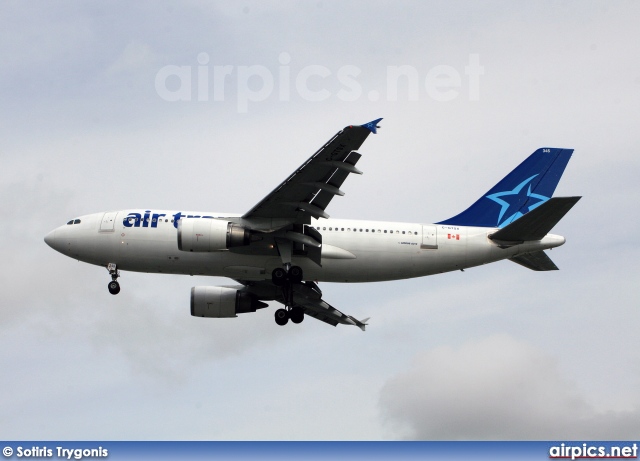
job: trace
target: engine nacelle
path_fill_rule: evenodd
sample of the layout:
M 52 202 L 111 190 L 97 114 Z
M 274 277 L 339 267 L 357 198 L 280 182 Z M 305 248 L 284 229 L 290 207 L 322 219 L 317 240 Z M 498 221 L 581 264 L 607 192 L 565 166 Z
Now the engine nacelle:
M 242 313 L 254 312 L 257 310 L 268 306 L 268 304 L 261 302 L 254 296 L 248 293 L 235 288 L 212 286 L 200 286 L 191 288 L 191 315 L 200 317 L 219 318 L 237 317 L 237 314 Z
M 250 244 L 250 231 L 231 222 L 208 218 L 183 218 L 178 221 L 177 233 L 178 243 L 178 249 L 182 251 L 201 252 L 206 252 L 219 251 Z

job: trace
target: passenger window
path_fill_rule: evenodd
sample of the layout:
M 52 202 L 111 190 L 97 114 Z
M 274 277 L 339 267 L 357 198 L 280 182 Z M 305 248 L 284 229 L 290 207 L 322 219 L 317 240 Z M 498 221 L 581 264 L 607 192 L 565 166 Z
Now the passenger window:
M 333 230 L 332 229 L 332 227 L 329 227 L 329 231 Z
M 81 220 L 79 219 L 77 219 L 73 221 L 73 224 L 80 224 L 81 222 Z
M 341 231 L 344 231 L 344 228 L 341 228 Z
M 405 234 L 405 231 L 402 231 L 402 234 Z
M 387 233 L 387 230 L 384 230 L 384 233 Z

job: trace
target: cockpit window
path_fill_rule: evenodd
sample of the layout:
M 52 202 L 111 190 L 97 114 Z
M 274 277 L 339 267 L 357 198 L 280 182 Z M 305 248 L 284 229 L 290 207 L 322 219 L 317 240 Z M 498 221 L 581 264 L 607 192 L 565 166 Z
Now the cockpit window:
M 67 225 L 72 225 L 74 222 L 74 220 L 69 220 L 71 221 L 67 222 Z
M 80 224 L 81 222 L 81 220 L 79 219 L 75 219 L 73 222 L 73 224 Z

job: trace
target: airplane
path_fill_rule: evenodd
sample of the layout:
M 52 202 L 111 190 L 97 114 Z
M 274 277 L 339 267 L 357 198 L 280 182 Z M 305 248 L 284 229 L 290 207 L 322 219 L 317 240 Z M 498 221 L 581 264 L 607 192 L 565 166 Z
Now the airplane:
M 378 133 L 380 118 L 363 125 L 350 125 L 341 130 L 261 201 L 244 214 L 229 214 L 151 209 L 133 209 L 95 213 L 75 218 L 50 232 L 44 239 L 49 246 L 66 256 L 106 268 L 111 278 L 107 288 L 112 295 L 120 293 L 120 270 L 152 273 L 219 276 L 235 279 L 237 285 L 192 287 L 190 304 L 191 316 L 228 319 L 267 307 L 266 301 L 276 301 L 282 304 L 274 313 L 276 324 L 301 323 L 307 315 L 333 326 L 340 324 L 357 326 L 364 331 L 369 319 L 359 320 L 342 312 L 324 300 L 318 282 L 358 283 L 406 279 L 459 270 L 507 259 L 534 271 L 558 270 L 544 251 L 565 244 L 565 237 L 548 233 L 582 197 L 552 197 L 574 149 L 539 148 L 466 210 L 450 218 L 433 224 L 339 219 L 331 219 L 326 210 L 334 197 L 345 195 L 340 188 L 349 175 L 363 173 L 355 167 L 361 156 L 358 150 L 369 135 Z

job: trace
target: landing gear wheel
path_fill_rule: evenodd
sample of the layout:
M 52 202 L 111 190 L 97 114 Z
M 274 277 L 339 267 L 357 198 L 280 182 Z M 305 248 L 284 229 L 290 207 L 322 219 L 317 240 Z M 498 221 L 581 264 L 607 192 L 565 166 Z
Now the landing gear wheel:
M 289 278 L 292 283 L 301 283 L 301 282 L 303 278 L 303 271 L 301 267 L 297 266 L 294 266 L 290 267 L 288 275 L 289 275 Z
M 282 268 L 277 268 L 272 271 L 272 282 L 277 286 L 283 286 L 286 284 L 287 280 L 287 272 Z
M 283 326 L 287 324 L 289 319 L 289 315 L 287 311 L 284 309 L 277 309 L 274 316 L 275 320 L 278 325 Z
M 304 311 L 301 307 L 297 306 L 295 306 L 290 310 L 289 315 L 290 318 L 293 323 L 297 324 L 301 323 L 304 319 Z
M 120 286 L 118 282 L 116 281 L 110 281 L 108 285 L 108 289 L 111 294 L 114 295 L 118 294 L 120 291 Z

